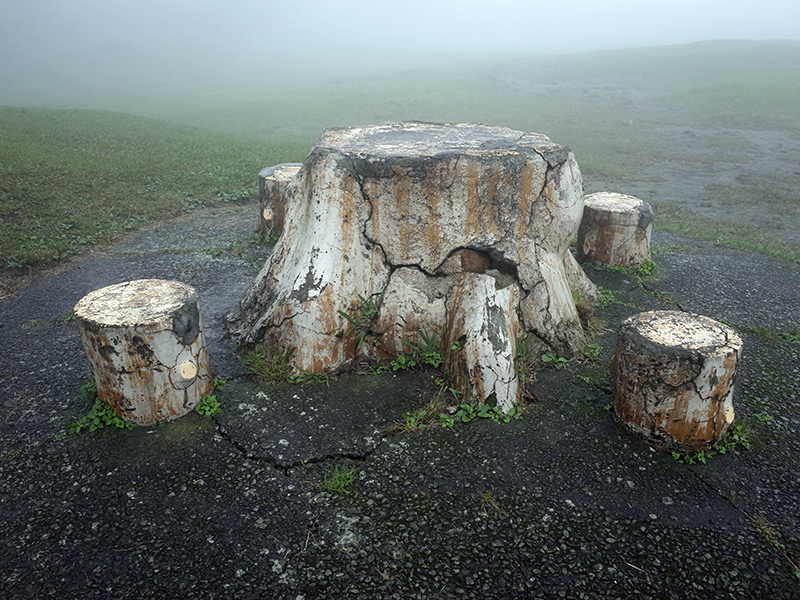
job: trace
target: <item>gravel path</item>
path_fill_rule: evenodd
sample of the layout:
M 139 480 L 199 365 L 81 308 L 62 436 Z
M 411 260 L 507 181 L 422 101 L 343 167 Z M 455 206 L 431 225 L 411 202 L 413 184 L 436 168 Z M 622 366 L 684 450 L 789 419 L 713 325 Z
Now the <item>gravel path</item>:
M 289 598 L 800 598 L 800 509 L 800 343 L 779 338 L 800 323 L 800 266 L 717 246 L 691 238 L 655 232 L 657 275 L 643 279 L 589 268 L 590 279 L 615 293 L 616 301 L 597 310 L 606 327 L 596 340 L 604 349 L 599 361 L 540 371 L 534 389 L 537 398 L 521 419 L 507 424 L 479 421 L 390 437 L 382 432 L 407 412 L 421 409 L 435 392 L 428 372 L 345 376 L 330 385 L 259 387 L 246 379 L 225 337 L 224 315 L 232 309 L 271 248 L 249 243 L 255 221 L 253 206 L 197 213 L 138 235 L 107 253 L 77 262 L 0 304 L 0 598 Z M 148 276 L 180 280 L 198 289 L 215 374 L 230 381 L 218 394 L 224 410 L 213 418 L 194 414 L 164 425 L 58 436 L 90 407 L 77 390 L 90 376 L 70 310 L 83 295 L 105 285 Z M 626 434 L 609 411 L 608 365 L 618 323 L 635 311 L 675 307 L 735 323 L 746 342 L 735 402 L 737 416 L 748 419 L 752 449 L 713 458 L 707 464 L 683 465 Z M 345 494 L 328 491 L 320 484 L 336 470 L 353 470 L 354 481 Z

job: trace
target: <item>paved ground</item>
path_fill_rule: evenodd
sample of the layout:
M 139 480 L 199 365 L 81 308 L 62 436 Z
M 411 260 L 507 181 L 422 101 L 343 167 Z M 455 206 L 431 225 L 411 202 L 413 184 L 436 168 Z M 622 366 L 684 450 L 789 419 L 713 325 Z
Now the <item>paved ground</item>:
M 246 380 L 224 336 L 224 315 L 234 306 L 270 248 L 248 243 L 255 217 L 252 206 L 199 213 L 140 234 L 110 252 L 77 262 L 0 304 L 0 598 L 561 598 L 800 598 L 800 507 L 800 343 L 779 338 L 800 324 L 800 266 L 716 246 L 691 238 L 655 232 L 657 275 L 639 282 L 623 274 L 589 270 L 591 279 L 616 293 L 616 301 L 598 311 L 608 329 L 597 338 L 605 350 L 599 361 L 539 372 L 535 388 L 537 398 L 521 420 L 503 424 L 481 421 L 390 437 L 382 433 L 391 423 L 426 404 L 433 392 L 429 373 L 345 376 L 330 385 L 258 387 Z M 224 410 L 214 418 L 191 415 L 164 425 L 58 436 L 90 407 L 77 390 L 90 376 L 70 310 L 83 295 L 105 285 L 145 277 L 173 278 L 193 285 L 199 292 L 215 375 L 230 381 L 218 395 Z M 640 310 L 676 307 L 738 324 L 746 343 L 735 403 L 737 417 L 746 417 L 754 446 L 739 455 L 716 456 L 704 465 L 684 465 L 632 438 L 615 422 L 609 409 L 608 360 L 619 320 Z M 350 493 L 329 493 L 320 484 L 337 469 L 355 469 Z

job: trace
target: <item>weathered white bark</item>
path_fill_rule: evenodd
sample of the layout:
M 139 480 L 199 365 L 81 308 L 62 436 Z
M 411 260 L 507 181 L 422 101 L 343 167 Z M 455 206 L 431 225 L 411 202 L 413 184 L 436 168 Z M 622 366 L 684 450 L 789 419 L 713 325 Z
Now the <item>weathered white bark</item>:
M 277 237 L 281 235 L 284 227 L 285 211 L 285 195 L 288 186 L 295 177 L 302 165 L 301 163 L 284 163 L 260 170 L 258 177 L 260 206 L 259 231 L 264 235 Z
M 583 262 L 592 262 L 604 265 L 637 268 L 650 258 L 650 244 L 653 216 L 653 211 L 648 203 L 635 197 L 612 192 L 601 192 L 585 196 L 584 211 L 578 234 L 578 261 Z
M 618 419 L 652 444 L 669 450 L 686 451 L 698 450 L 718 443 L 734 418 L 733 398 L 735 377 L 742 349 L 742 341 L 733 330 L 707 317 L 675 311 L 653 311 L 639 314 L 627 319 L 620 328 L 616 351 L 612 366 L 612 380 L 614 388 L 614 408 Z
M 208 353 L 203 332 L 197 295 L 192 287 L 175 281 L 148 279 L 117 284 L 92 292 L 79 301 L 74 309 L 83 346 L 88 358 L 99 398 L 109 404 L 121 418 L 140 424 L 148 424 L 180 417 L 191 411 L 213 388 L 213 379 L 210 373 Z
M 231 319 L 233 336 L 249 343 L 265 337 L 294 351 L 295 366 L 312 371 L 338 367 L 360 353 L 353 336 L 340 335 L 352 327 L 341 314 L 358 315 L 360 297 L 383 301 L 379 319 L 373 326 L 372 345 L 361 346 L 364 355 L 391 355 L 408 350 L 403 341 L 422 331 L 450 336 L 448 316 L 460 310 L 466 315 L 479 314 L 478 300 L 462 288 L 467 280 L 479 286 L 485 307 L 501 306 L 508 317 L 504 339 L 515 340 L 517 326 L 509 314 L 519 311 L 520 328 L 535 334 L 563 354 L 580 350 L 585 342 L 571 292 L 579 290 L 590 296 L 596 291 L 568 253 L 568 245 L 577 232 L 583 208 L 582 178 L 572 153 L 543 136 L 482 125 L 438 125 L 417 122 L 328 130 L 322 135 L 287 192 L 289 199 L 283 236 Z M 517 291 L 493 291 L 494 277 L 463 278 L 464 274 L 491 271 Z M 473 380 L 475 395 L 498 393 L 495 383 Z M 464 366 L 474 377 L 492 367 Z M 507 370 L 496 376 L 512 387 Z M 458 306 L 460 297 L 471 308 Z
M 518 380 L 515 368 L 516 345 L 519 335 L 518 307 L 520 296 L 520 288 L 516 282 L 497 290 L 497 280 L 489 274 L 463 272 L 457 275 L 453 294 L 450 299 L 445 341 L 447 370 L 454 387 L 469 396 L 474 396 L 480 399 L 491 399 L 506 412 L 518 401 Z

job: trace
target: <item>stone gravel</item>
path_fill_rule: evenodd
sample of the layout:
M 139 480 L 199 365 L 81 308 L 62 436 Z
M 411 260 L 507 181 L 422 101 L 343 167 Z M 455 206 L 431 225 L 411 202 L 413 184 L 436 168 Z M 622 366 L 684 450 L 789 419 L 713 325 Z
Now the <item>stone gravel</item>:
M 642 279 L 588 268 L 590 279 L 616 293 L 617 302 L 597 309 L 605 327 L 596 338 L 604 350 L 598 362 L 540 371 L 532 387 L 536 398 L 520 420 L 500 424 L 485 420 L 389 437 L 385 430 L 407 412 L 422 409 L 435 391 L 430 372 L 344 376 L 329 385 L 259 386 L 246 379 L 225 334 L 225 320 L 271 248 L 249 243 L 258 219 L 253 205 L 199 212 L 132 237 L 110 251 L 78 261 L 0 303 L 0 598 L 272 598 L 293 600 L 319 598 L 800 598 L 800 580 L 794 571 L 800 560 L 800 343 L 756 335 L 758 326 L 780 334 L 800 325 L 800 266 L 656 230 L 654 237 L 658 274 Z M 214 373 L 230 382 L 217 393 L 223 412 L 211 418 L 194 414 L 163 425 L 59 435 L 90 408 L 77 391 L 90 374 L 69 310 L 88 291 L 126 280 L 153 277 L 177 279 L 198 290 Z M 733 323 L 745 338 L 745 350 L 734 403 L 738 416 L 749 420 L 752 449 L 711 458 L 707 464 L 683 465 L 627 434 L 609 410 L 608 366 L 618 324 L 633 313 L 661 308 L 688 310 Z M 336 469 L 353 470 L 355 480 L 345 493 L 328 492 L 322 484 Z

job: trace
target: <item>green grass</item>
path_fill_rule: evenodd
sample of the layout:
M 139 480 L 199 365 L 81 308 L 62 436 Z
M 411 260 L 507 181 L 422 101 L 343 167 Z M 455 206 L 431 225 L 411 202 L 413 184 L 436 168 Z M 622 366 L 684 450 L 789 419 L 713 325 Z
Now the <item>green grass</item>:
M 307 151 L 305 145 L 274 141 L 260 143 L 190 127 L 135 116 L 100 111 L 44 110 L 5 108 L 0 109 L 0 267 L 22 268 L 36 266 L 83 252 L 86 248 L 147 223 L 157 222 L 185 212 L 231 200 L 231 192 L 255 194 L 256 172 L 272 163 L 302 159 Z

